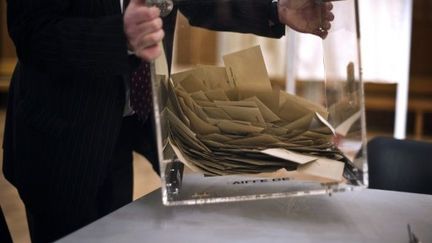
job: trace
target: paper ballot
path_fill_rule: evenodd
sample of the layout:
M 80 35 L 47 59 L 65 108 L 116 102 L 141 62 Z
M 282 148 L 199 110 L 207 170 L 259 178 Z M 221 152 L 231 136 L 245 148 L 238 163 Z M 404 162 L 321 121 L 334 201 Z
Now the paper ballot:
M 260 48 L 258 46 L 224 56 L 225 67 L 199 66 L 193 69 L 172 75 L 172 85 L 168 86 L 170 95 L 175 95 L 172 99 L 174 110 L 166 107 L 164 111 L 170 125 L 170 141 L 178 158 L 194 171 L 199 171 L 206 175 L 258 174 L 267 173 L 271 174 L 281 170 L 294 172 L 304 178 L 317 178 L 321 181 L 341 181 L 344 165 L 344 157 L 331 142 L 336 130 L 327 122 L 328 110 L 322 106 L 300 97 L 277 90 L 272 89 Z

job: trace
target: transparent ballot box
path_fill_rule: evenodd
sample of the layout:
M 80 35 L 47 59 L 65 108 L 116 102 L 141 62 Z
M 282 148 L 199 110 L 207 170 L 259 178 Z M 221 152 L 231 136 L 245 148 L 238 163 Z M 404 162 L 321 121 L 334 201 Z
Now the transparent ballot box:
M 153 95 L 158 152 L 161 173 L 163 201 L 164 205 L 186 205 L 263 199 L 322 194 L 354 190 L 367 187 L 367 171 L 364 105 L 360 58 L 358 15 L 355 0 L 332 1 L 334 18 L 325 40 L 311 33 L 301 33 L 304 28 L 311 28 L 315 34 L 325 34 L 327 12 L 322 8 L 328 1 L 304 0 L 279 1 L 221 0 L 178 0 L 173 2 L 173 9 L 169 16 L 176 15 L 176 26 L 172 49 L 165 48 L 166 63 L 157 60 L 153 74 Z M 289 25 L 278 23 L 277 7 L 283 8 Z

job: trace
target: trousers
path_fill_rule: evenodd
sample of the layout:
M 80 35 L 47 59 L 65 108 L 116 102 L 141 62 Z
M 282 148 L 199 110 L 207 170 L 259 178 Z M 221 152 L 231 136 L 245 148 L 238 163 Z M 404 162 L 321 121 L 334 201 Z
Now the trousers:
M 33 243 L 52 242 L 108 214 L 132 201 L 133 191 L 133 151 L 140 153 L 150 161 L 155 171 L 159 173 L 159 171 L 153 126 L 151 117 L 145 122 L 140 121 L 136 115 L 124 117 L 121 129 L 111 161 L 109 163 L 109 167 L 102 183 L 100 186 L 95 200 L 90 202 L 87 206 L 86 211 L 75 215 L 65 213 L 64 215 L 46 213 L 42 215 L 34 213 L 26 207 L 27 218 L 31 239 Z

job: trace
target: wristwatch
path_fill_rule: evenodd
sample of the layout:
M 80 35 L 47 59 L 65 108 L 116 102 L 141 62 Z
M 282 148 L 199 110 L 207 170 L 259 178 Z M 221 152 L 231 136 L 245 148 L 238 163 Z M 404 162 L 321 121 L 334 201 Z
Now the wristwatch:
M 155 6 L 159 8 L 160 10 L 160 16 L 163 17 L 164 17 L 170 14 L 173 9 L 173 1 L 171 0 L 147 0 L 146 3 L 147 5 L 151 6 Z

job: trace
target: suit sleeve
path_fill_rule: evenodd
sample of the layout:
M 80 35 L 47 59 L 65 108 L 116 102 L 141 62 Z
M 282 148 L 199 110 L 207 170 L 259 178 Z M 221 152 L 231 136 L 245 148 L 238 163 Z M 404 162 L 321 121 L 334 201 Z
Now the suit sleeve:
M 23 64 L 30 63 L 46 69 L 62 70 L 66 69 L 83 70 L 90 70 L 95 73 L 124 73 L 127 69 L 127 55 L 126 38 L 123 31 L 123 20 L 121 14 L 97 17 L 81 17 L 71 16 L 72 0 L 8 0 L 8 23 L 9 33 L 15 44 L 19 59 Z
M 180 5 L 180 10 L 186 17 L 191 25 L 197 26 L 218 31 L 230 31 L 244 33 L 250 33 L 262 36 L 277 38 L 279 38 L 285 34 L 285 26 L 279 23 L 273 23 L 270 18 L 272 9 L 271 6 L 271 0 L 242 0 L 220 1 L 204 1 L 197 0 L 193 1 L 188 1 L 188 4 Z

